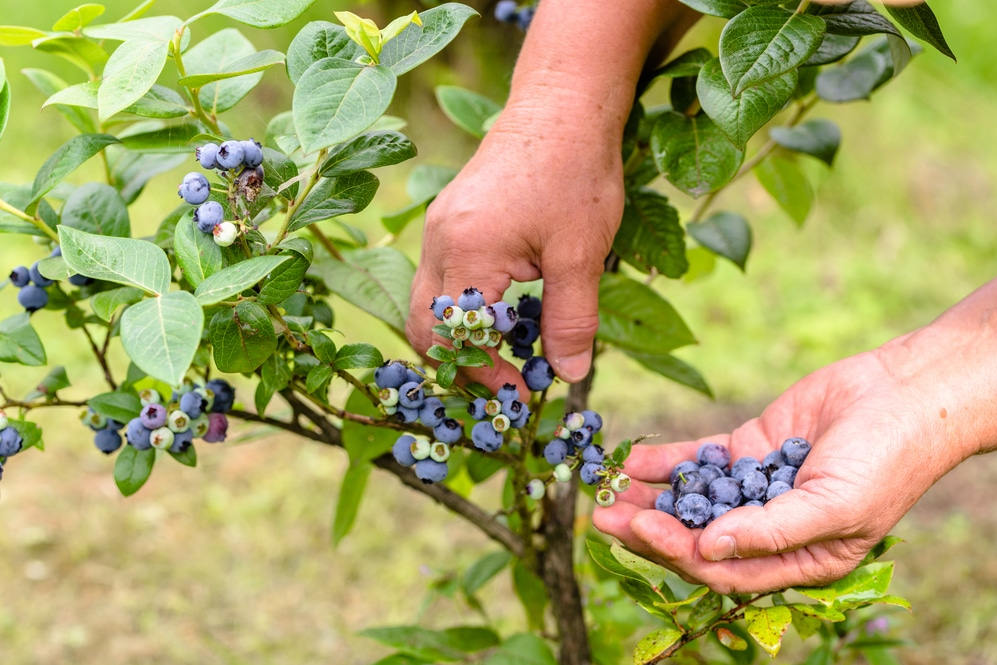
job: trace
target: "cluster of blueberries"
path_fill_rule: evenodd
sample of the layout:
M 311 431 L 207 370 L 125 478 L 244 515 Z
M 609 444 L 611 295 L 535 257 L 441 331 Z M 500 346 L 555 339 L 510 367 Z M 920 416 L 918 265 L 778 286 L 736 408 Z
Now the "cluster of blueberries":
M 553 473 L 555 480 L 566 481 L 570 478 L 573 467 L 578 469 L 580 478 L 586 485 L 597 486 L 596 500 L 600 505 L 607 506 L 614 504 L 616 493 L 626 491 L 630 485 L 630 478 L 617 467 L 606 463 L 606 455 L 604 449 L 594 441 L 595 435 L 601 430 L 603 423 L 602 417 L 595 410 L 567 413 L 562 422 L 555 428 L 554 437 L 544 448 L 543 453 L 545 460 L 554 467 Z
M 684 461 L 675 466 L 670 475 L 670 487 L 657 496 L 655 508 L 676 517 L 688 528 L 701 528 L 737 506 L 760 506 L 793 488 L 797 472 L 811 450 L 811 444 L 803 438 L 793 437 L 784 441 L 780 448 L 769 453 L 762 461 L 750 456 L 740 458 L 731 464 L 730 450 L 718 443 L 705 443 L 698 449 L 696 461 Z
M 185 175 L 178 189 L 178 195 L 191 205 L 197 206 L 193 215 L 193 221 L 201 232 L 212 235 L 216 243 L 221 246 L 230 246 L 239 235 L 239 227 L 233 222 L 224 220 L 225 209 L 218 201 L 209 201 L 211 186 L 207 178 L 199 172 L 192 172 Z M 252 178 L 262 183 L 263 178 L 262 167 L 263 153 L 261 144 L 253 139 L 247 140 L 232 140 L 218 143 L 206 143 L 196 149 L 196 159 L 203 168 L 229 174 L 242 179 Z
M 23 442 L 23 438 L 20 433 L 14 426 L 10 425 L 6 413 L 0 409 L 0 459 L 4 462 L 8 458 L 21 451 Z M 3 464 L 0 462 L 0 479 L 2 479 L 3 473 Z
M 521 7 L 517 0 L 501 0 L 495 5 L 494 12 L 495 18 L 501 22 L 510 24 L 514 23 L 524 32 L 528 29 L 536 11 L 536 6 L 529 4 Z
M 37 261 L 29 267 L 21 265 L 14 268 L 9 275 L 10 283 L 19 289 L 17 298 L 19 303 L 27 312 L 31 313 L 44 308 L 49 303 L 49 296 L 47 288 L 56 282 L 43 276 L 38 269 L 39 262 Z M 68 277 L 69 284 L 80 287 L 93 283 L 94 279 L 81 275 L 75 274 Z M 61 248 L 57 246 L 51 253 L 52 257 L 61 256 Z

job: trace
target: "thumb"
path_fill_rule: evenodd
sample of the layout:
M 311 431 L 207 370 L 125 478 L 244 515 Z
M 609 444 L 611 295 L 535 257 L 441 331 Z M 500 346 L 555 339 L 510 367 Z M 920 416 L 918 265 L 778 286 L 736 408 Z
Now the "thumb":
M 544 278 L 543 295 L 543 310 L 541 318 L 541 337 L 545 356 L 557 375 L 566 382 L 573 383 L 580 381 L 586 376 L 591 366 L 593 341 L 599 325 L 598 306 L 599 280 L 603 270 L 602 256 L 592 258 L 584 256 L 583 249 L 581 254 L 545 256 L 541 270 Z

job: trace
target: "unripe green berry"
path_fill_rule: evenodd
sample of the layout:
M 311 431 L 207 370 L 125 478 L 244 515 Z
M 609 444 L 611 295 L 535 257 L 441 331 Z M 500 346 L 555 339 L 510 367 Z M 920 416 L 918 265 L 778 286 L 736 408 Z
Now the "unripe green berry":
M 572 474 L 570 466 L 564 463 L 561 463 L 554 466 L 553 471 L 553 475 L 556 481 L 562 483 L 569 482 Z
M 579 412 L 574 412 L 566 415 L 564 421 L 565 426 L 570 430 L 573 431 L 577 430 L 584 426 L 584 415 Z
M 488 329 L 488 339 L 486 343 L 486 346 L 493 348 L 498 346 L 502 340 L 502 334 L 498 331 L 494 329 Z
M 541 479 L 532 479 L 528 484 L 526 490 L 528 495 L 535 500 L 540 500 L 545 496 L 546 490 L 546 485 Z
M 201 438 L 207 433 L 210 423 L 207 413 L 202 413 L 199 417 L 191 421 L 190 427 L 196 437 Z
M 7 415 L 4 410 L 0 409 L 0 430 L 4 429 L 8 426 L 9 420 Z
M 470 336 L 471 331 L 467 328 L 463 326 L 459 326 L 452 329 L 451 334 L 452 339 L 459 341 L 467 340 Z
M 495 317 L 493 312 L 487 307 L 483 307 L 478 310 L 478 315 L 481 322 L 481 328 L 490 329 L 495 323 Z
M 489 338 L 487 330 L 479 328 L 471 331 L 470 332 L 469 338 L 472 344 L 479 347 L 487 344 Z
M 416 460 L 421 460 L 430 457 L 432 450 L 432 446 L 428 439 L 421 437 L 416 437 L 414 441 L 411 443 L 410 448 L 412 455 Z
M 156 389 L 146 389 L 139 392 L 140 401 L 143 407 L 153 404 L 157 404 L 161 403 L 161 395 Z
M 494 429 L 498 432 L 504 432 L 508 430 L 510 426 L 510 419 L 505 414 L 500 414 L 495 416 L 492 420 L 492 425 Z
M 391 406 L 386 406 L 384 407 L 384 411 L 386 415 L 393 415 L 397 413 L 398 407 L 395 405 Z
M 463 310 L 458 305 L 452 305 L 444 310 L 443 317 L 443 321 L 448 327 L 453 328 L 462 327 L 464 314 Z
M 191 419 L 187 413 L 181 410 L 174 410 L 168 415 L 167 425 L 172 432 L 177 433 L 190 428 L 190 423 Z
M 445 443 L 437 441 L 432 444 L 429 457 L 438 462 L 446 462 L 449 458 L 451 454 L 451 450 L 449 445 Z
M 463 313 L 463 326 L 471 330 L 476 330 L 482 328 L 483 326 L 480 314 L 478 310 L 470 310 Z
M 172 446 L 175 437 L 174 432 L 167 427 L 164 426 L 153 430 L 150 435 L 150 440 L 152 447 L 164 450 L 168 449 Z
M 378 394 L 381 404 L 387 407 L 397 406 L 399 397 L 397 389 L 388 387 L 380 390 Z
M 566 426 L 562 424 L 558 424 L 555 428 L 553 435 L 557 438 L 564 440 L 571 440 L 571 431 Z
M 206 403 L 202 409 L 206 412 L 211 412 L 214 404 L 215 394 L 213 390 L 202 386 L 198 386 L 193 390 L 202 396 Z
M 96 430 L 104 429 L 107 425 L 107 421 L 106 417 L 90 409 L 89 409 L 83 413 L 82 420 L 93 429 Z
M 485 403 L 485 411 L 486 415 L 491 416 L 495 416 L 500 414 L 502 410 L 502 406 L 500 401 L 496 399 L 492 399 Z
M 625 492 L 631 486 L 631 478 L 626 473 L 620 472 L 611 478 L 610 483 L 611 489 L 616 492 Z
M 612 506 L 615 502 L 616 498 L 614 491 L 609 488 L 603 487 L 598 489 L 595 496 L 597 504 L 604 507 Z
M 220 246 L 225 247 L 232 245 L 238 237 L 239 233 L 239 228 L 231 222 L 223 221 L 216 226 L 212 232 L 215 243 Z

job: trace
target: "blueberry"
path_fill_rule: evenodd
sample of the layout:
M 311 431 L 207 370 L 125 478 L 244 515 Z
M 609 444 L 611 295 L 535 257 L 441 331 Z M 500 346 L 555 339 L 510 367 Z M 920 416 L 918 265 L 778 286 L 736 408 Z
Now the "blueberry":
M 470 310 L 476 310 L 486 305 L 483 294 L 477 289 L 473 287 L 469 287 L 460 294 L 457 299 L 457 306 L 466 312 Z
M 399 406 L 411 409 L 420 409 L 425 400 L 425 391 L 421 386 L 421 382 L 410 381 L 403 384 L 398 388 L 399 394 Z
M 463 429 L 460 423 L 456 420 L 452 418 L 444 418 L 438 425 L 433 428 L 433 434 L 436 439 L 444 443 L 451 444 L 455 443 L 460 440 L 463 434 Z
M 498 432 L 504 432 L 511 427 L 511 420 L 506 414 L 498 414 L 492 418 L 491 423 L 492 427 Z
M 594 433 L 600 431 L 603 425 L 603 420 L 600 414 L 595 411 L 590 409 L 586 409 L 581 412 L 583 419 L 583 426 L 587 428 Z
M 766 455 L 761 462 L 763 471 L 771 478 L 772 474 L 778 469 L 786 465 L 786 463 L 780 450 L 773 450 Z
M 492 327 L 500 333 L 505 333 L 512 330 L 519 318 L 519 315 L 514 307 L 503 301 L 499 301 L 490 306 L 491 312 L 495 320 Z
M 745 499 L 750 500 L 760 500 L 764 498 L 768 487 L 768 480 L 764 473 L 759 470 L 757 471 L 750 471 L 746 473 L 741 481 L 741 492 Z
M 406 368 L 406 377 L 404 383 L 413 382 L 417 383 L 421 383 L 424 379 L 415 370 L 410 368 Z
M 522 407 L 516 416 L 510 419 L 510 423 L 511 427 L 518 429 L 525 427 L 531 414 L 529 407 L 525 404 L 522 404 Z
M 73 274 L 68 277 L 67 280 L 70 284 L 74 286 L 81 287 L 87 286 L 94 283 L 95 279 L 79 274 Z
M 811 450 L 811 444 L 803 438 L 795 437 L 785 440 L 781 447 L 782 454 L 787 464 L 800 468 Z
M 24 266 L 17 266 L 10 273 L 9 278 L 12 285 L 18 288 L 21 288 L 27 285 L 30 281 L 30 273 L 28 268 Z
M 208 433 L 210 426 L 210 419 L 208 413 L 202 413 L 199 417 L 191 420 L 190 428 L 196 438 L 203 438 Z
M 451 448 L 447 443 L 440 441 L 436 441 L 431 444 L 430 459 L 440 462 L 446 462 L 449 458 L 451 454 Z
M 443 462 L 438 462 L 432 459 L 427 458 L 416 462 L 415 467 L 416 476 L 426 484 L 439 483 L 446 479 L 448 472 L 448 465 Z
M 553 370 L 548 361 L 543 356 L 534 356 L 526 361 L 522 369 L 522 375 L 527 386 L 531 391 L 540 392 L 547 389 L 553 382 L 555 375 Z
M 482 397 L 479 397 L 470 402 L 467 408 L 467 411 L 473 420 L 481 420 L 485 418 L 487 414 L 485 410 L 488 400 Z
M 151 436 L 151 429 L 145 426 L 141 418 L 137 417 L 127 423 L 126 436 L 128 443 L 138 450 L 145 450 L 151 447 L 150 434 Z
M 400 436 L 393 445 L 392 452 L 395 459 L 401 466 L 412 466 L 418 461 L 412 456 L 411 445 L 417 440 L 413 436 L 405 434 Z
M 602 464 L 605 460 L 605 456 L 604 449 L 600 446 L 593 445 L 585 447 L 582 451 L 582 459 L 584 463 L 591 463 Z
M 687 474 L 698 471 L 699 465 L 695 462 L 690 460 L 681 462 L 674 467 L 670 475 L 669 484 L 674 486 L 680 475 Z
M 770 478 L 771 482 L 783 482 L 792 487 L 794 486 L 798 470 L 795 466 L 786 465 L 773 472 Z
M 678 498 L 675 504 L 675 509 L 676 515 L 683 524 L 690 528 L 698 528 L 704 526 L 708 521 L 712 515 L 712 505 L 708 498 L 700 494 L 693 493 L 682 496 Z
M 464 312 L 462 308 L 455 304 L 453 304 L 443 309 L 443 323 L 452 329 L 458 328 L 463 326 Z
M 34 312 L 43 308 L 48 304 L 49 298 L 47 291 L 45 289 L 34 284 L 29 284 L 19 290 L 17 298 L 19 304 L 28 312 Z
M 540 318 L 542 309 L 542 302 L 540 298 L 529 295 L 524 295 L 520 297 L 517 307 L 517 312 L 520 318 L 523 318 L 536 320 Z
M 741 504 L 744 506 L 756 506 L 760 507 L 764 505 L 762 501 L 758 500 L 751 500 Z
M 409 408 L 411 407 L 398 406 L 394 415 L 396 420 L 401 423 L 410 424 L 418 422 L 420 415 L 420 408 Z
M 150 404 L 143 408 L 140 414 L 140 418 L 143 425 L 148 429 L 153 430 L 165 426 L 167 421 L 168 413 L 166 407 L 160 404 Z
M 179 404 L 180 410 L 186 413 L 190 419 L 195 419 L 199 417 L 204 410 L 206 410 L 207 403 L 203 396 L 194 391 L 182 394 Z
M 507 399 L 502 402 L 501 409 L 501 413 L 507 416 L 511 420 L 518 418 L 524 408 L 526 408 L 523 402 L 522 402 L 517 399 L 513 398 L 511 399 Z
M 516 20 L 518 9 L 516 0 L 500 0 L 496 5 L 494 9 L 494 17 L 499 21 L 505 23 L 510 23 Z
M 678 477 L 672 488 L 678 498 L 690 494 L 700 494 L 706 496 L 709 490 L 709 484 L 703 476 L 696 470 Z
M 160 427 L 153 430 L 150 435 L 150 443 L 153 448 L 164 450 L 168 450 L 173 444 L 175 437 L 175 433 L 167 427 Z
M 584 448 L 592 443 L 592 434 L 589 430 L 582 428 L 571 432 L 571 441 L 577 448 Z
M 675 501 L 673 490 L 663 490 L 657 497 L 655 501 L 655 509 L 669 514 L 675 517 L 675 509 L 674 505 Z
M 710 482 L 707 494 L 708 498 L 714 503 L 719 503 L 728 505 L 732 507 L 739 505 L 742 499 L 741 489 L 741 485 L 736 479 L 729 477 L 722 477 Z
M 247 168 L 254 169 L 262 164 L 263 160 L 262 144 L 252 139 L 240 141 L 243 148 L 243 155 L 242 162 Z
M 533 344 L 540 336 L 540 327 L 536 320 L 526 318 L 520 318 L 512 329 L 508 334 L 511 343 L 516 346 L 528 346 Z
M 419 414 L 419 420 L 428 427 L 435 427 L 441 423 L 446 416 L 445 406 L 442 401 L 437 397 L 428 397 L 424 401 Z
M 192 205 L 199 205 L 207 201 L 210 194 L 210 183 L 204 175 L 198 172 L 192 172 L 185 175 L 178 189 L 178 194 L 188 203 Z
M 532 345 L 526 345 L 512 344 L 511 351 L 513 357 L 524 360 L 533 357 L 534 353 Z
M 710 464 L 705 464 L 698 469 L 698 473 L 705 479 L 708 484 L 719 478 L 726 477 L 724 470 L 717 466 Z
M 235 395 L 235 389 L 224 379 L 219 378 L 210 380 L 205 384 L 205 388 L 213 392 L 214 398 L 210 410 L 215 413 L 226 413 L 231 410 L 234 403 Z
M 195 149 L 195 157 L 202 167 L 206 169 L 213 169 L 217 168 L 217 156 L 219 148 L 218 144 L 214 143 L 207 143 Z
M 520 396 L 519 392 L 515 385 L 516 384 L 506 383 L 496 392 L 496 399 L 500 402 L 505 402 L 508 400 L 518 400 Z
M 187 429 L 174 433 L 174 439 L 169 449 L 169 452 L 176 454 L 184 453 L 192 446 L 194 435 L 192 428 L 187 428 Z
M 503 442 L 503 437 L 501 433 L 495 430 L 491 422 L 485 421 L 481 421 L 474 425 L 471 432 L 472 441 L 475 447 L 486 452 L 495 452 L 500 448 Z
M 519 28 L 524 31 L 527 31 L 533 19 L 536 9 L 533 7 L 527 7 L 518 12 L 516 18 L 516 22 Z
M 711 516 L 709 521 L 712 521 L 720 517 L 728 512 L 732 509 L 732 506 L 724 503 L 713 503 L 711 510 Z
M 94 431 L 98 431 L 107 427 L 108 422 L 106 417 L 94 411 L 92 408 L 88 407 L 85 413 L 81 418 L 82 421 Z
M 216 201 L 207 201 L 194 210 L 193 216 L 193 220 L 201 233 L 212 233 L 215 227 L 223 221 L 224 215 L 224 210 L 221 204 Z
M 565 483 L 570 481 L 572 474 L 571 469 L 566 463 L 560 463 L 555 466 L 552 473 L 555 480 L 560 483 Z
M 598 463 L 590 462 L 582 465 L 579 474 L 580 479 L 586 484 L 591 485 L 595 485 L 599 483 L 603 477 L 606 470 L 604 465 Z
M 414 437 L 410 444 L 410 451 L 413 458 L 417 461 L 425 459 L 430 457 L 432 450 L 432 445 L 429 440 L 422 437 Z
M 444 317 L 444 311 L 449 307 L 453 306 L 456 303 L 452 297 L 445 295 L 440 295 L 442 296 L 435 297 L 430 308 L 433 312 L 435 317 L 439 320 L 442 321 Z
M 730 463 L 730 451 L 725 447 L 717 443 L 709 442 L 701 445 L 697 453 L 697 461 L 701 466 L 708 464 L 716 466 L 722 469 L 726 469 Z
M 242 165 L 244 158 L 244 147 L 241 141 L 231 140 L 222 143 L 217 152 L 216 160 L 219 167 L 228 170 L 234 169 Z
M 389 361 L 375 370 L 374 377 L 375 384 L 380 388 L 400 388 L 402 384 L 406 382 L 408 368 L 402 363 L 395 361 Z
M 9 425 L 0 431 L 0 457 L 8 458 L 19 452 L 22 449 L 23 439 L 18 430 Z
M 208 432 L 203 437 L 204 441 L 210 443 L 222 442 L 226 439 L 228 423 L 227 416 L 223 413 L 213 412 L 208 414 L 209 422 Z
M 36 285 L 40 287 L 46 287 L 54 284 L 54 281 L 43 276 L 38 269 L 39 262 L 35 261 L 29 269 L 30 280 Z
M 546 484 L 541 480 L 537 478 L 533 478 L 527 485 L 526 492 L 529 497 L 534 500 L 540 500 L 546 495 Z
M 736 460 L 732 466 L 730 476 L 740 481 L 750 472 L 755 471 L 761 472 L 762 468 L 761 464 L 756 458 L 748 456 Z
M 221 247 L 227 247 L 232 245 L 238 237 L 239 232 L 239 228 L 235 223 L 224 221 L 216 225 L 211 231 L 214 242 Z
M 789 484 L 782 481 L 773 481 L 769 486 L 766 492 L 765 500 L 769 501 L 782 494 L 791 490 L 792 486 Z
M 554 439 L 545 446 L 543 452 L 544 457 L 549 464 L 554 465 L 563 463 L 568 453 L 568 446 L 566 442 L 560 439 Z

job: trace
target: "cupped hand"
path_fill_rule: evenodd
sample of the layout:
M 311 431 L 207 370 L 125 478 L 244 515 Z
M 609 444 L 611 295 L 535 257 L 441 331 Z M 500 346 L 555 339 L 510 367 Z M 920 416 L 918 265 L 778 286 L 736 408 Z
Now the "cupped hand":
M 445 294 L 456 298 L 468 286 L 481 290 L 489 304 L 500 300 L 512 281 L 525 282 L 543 278 L 543 309 L 541 335 L 544 353 L 557 375 L 570 383 L 582 379 L 589 369 L 592 343 L 598 325 L 597 298 L 599 277 L 621 218 L 623 203 L 622 168 L 618 137 L 604 137 L 587 129 L 538 122 L 529 108 L 507 108 L 483 141 L 476 154 L 430 206 L 427 213 L 420 261 L 413 285 L 407 335 L 414 348 L 422 354 L 435 342 L 431 327 L 438 323 L 429 308 L 434 297 Z M 466 371 L 467 377 L 495 389 L 511 382 L 526 390 L 519 371 L 489 348 L 496 366 Z
M 965 452 L 945 444 L 943 418 L 920 389 L 897 379 L 878 351 L 843 359 L 805 378 L 785 392 L 760 415 L 729 434 L 673 444 L 635 446 L 625 469 L 637 482 L 610 508 L 597 508 L 594 517 L 596 527 L 674 571 L 688 581 L 705 584 L 719 593 L 759 592 L 794 586 L 823 584 L 847 575 L 937 480 L 966 457 Z M 700 444 L 713 440 L 730 448 L 732 460 L 749 455 L 759 459 L 794 435 L 808 439 L 814 446 L 798 473 L 794 489 L 759 507 L 739 507 L 702 529 L 689 529 L 669 514 L 652 509 L 659 490 L 648 484 L 667 483 L 670 471 L 680 460 L 693 459 Z

